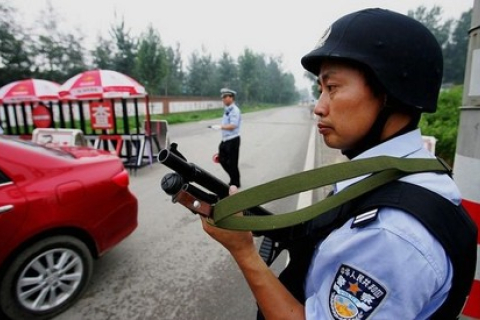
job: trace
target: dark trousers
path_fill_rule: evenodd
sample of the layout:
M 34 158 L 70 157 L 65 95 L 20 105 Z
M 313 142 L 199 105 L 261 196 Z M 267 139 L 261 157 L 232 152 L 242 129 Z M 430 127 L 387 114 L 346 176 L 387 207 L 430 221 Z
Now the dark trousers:
M 240 137 L 237 137 L 230 140 L 222 141 L 219 146 L 219 161 L 223 168 L 227 173 L 229 175 L 230 179 L 229 185 L 234 185 L 240 188 L 240 175 L 238 166 L 239 156 L 240 141 Z

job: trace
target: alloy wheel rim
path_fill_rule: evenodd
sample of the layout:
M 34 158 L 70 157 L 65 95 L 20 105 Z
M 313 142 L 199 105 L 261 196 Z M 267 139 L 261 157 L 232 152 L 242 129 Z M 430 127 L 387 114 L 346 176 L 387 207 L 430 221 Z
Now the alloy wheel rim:
M 16 292 L 18 300 L 24 308 L 34 311 L 46 311 L 56 307 L 62 304 L 74 294 L 82 281 L 83 271 L 83 262 L 78 253 L 70 249 L 64 248 L 60 248 L 47 251 L 36 257 L 23 269 L 18 279 L 16 287 Z

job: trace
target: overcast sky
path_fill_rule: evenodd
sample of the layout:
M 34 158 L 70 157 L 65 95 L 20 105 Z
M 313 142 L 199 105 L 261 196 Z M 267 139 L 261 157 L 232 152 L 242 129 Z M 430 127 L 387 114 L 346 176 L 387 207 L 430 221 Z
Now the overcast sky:
M 74 27 L 81 28 L 83 32 L 92 43 L 99 34 L 108 35 L 108 30 L 115 21 L 123 16 L 127 28 L 131 30 L 131 34 L 137 36 L 151 24 L 159 33 L 164 45 L 173 47 L 179 42 L 185 65 L 190 53 L 195 50 L 201 53 L 202 45 L 217 60 L 223 51 L 228 51 L 235 59 L 246 48 L 250 48 L 256 53 L 263 53 L 270 56 L 281 56 L 283 60 L 283 69 L 294 74 L 298 88 L 306 87 L 309 82 L 304 78 L 300 60 L 302 56 L 311 50 L 326 28 L 335 20 L 345 14 L 368 7 L 379 7 L 393 10 L 405 14 L 410 10 L 423 5 L 430 8 L 436 5 L 443 7 L 443 19 L 459 19 L 461 14 L 473 7 L 474 0 L 337 0 L 330 1 L 320 0 L 297 0 L 293 1 L 263 0 L 156 0 L 10 0 L 11 4 L 18 9 L 23 21 L 34 21 L 40 19 L 40 12 L 46 8 L 46 2 L 50 1 L 61 16 L 61 25 L 72 32 Z

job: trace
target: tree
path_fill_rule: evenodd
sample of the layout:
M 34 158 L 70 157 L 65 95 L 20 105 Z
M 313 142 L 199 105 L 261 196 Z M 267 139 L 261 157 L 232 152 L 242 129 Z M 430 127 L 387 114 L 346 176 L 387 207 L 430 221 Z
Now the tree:
M 411 10 L 407 14 L 421 22 L 432 32 L 442 48 L 442 52 L 444 57 L 443 82 L 448 83 L 459 84 L 463 83 L 464 77 L 466 57 L 468 46 L 468 31 L 470 27 L 471 21 L 472 10 L 462 13 L 460 20 L 455 21 L 451 19 L 446 20 L 442 25 L 441 21 L 442 9 L 438 6 L 434 6 L 429 10 L 424 6 L 420 6 L 415 11 Z
M 138 41 L 134 37 L 130 36 L 130 31 L 126 29 L 125 23 L 123 17 L 117 24 L 112 26 L 111 31 L 111 35 L 114 40 L 115 45 L 113 59 L 113 69 L 118 72 L 123 73 L 130 76 L 133 76 L 135 67 L 135 61 L 138 48 Z
M 299 94 L 296 89 L 295 86 L 295 79 L 292 73 L 283 73 L 280 79 L 279 99 L 278 102 L 285 103 L 291 103 L 299 100 Z
M 167 62 L 165 49 L 162 46 L 159 34 L 154 30 L 152 26 L 149 26 L 146 33 L 141 38 L 137 56 L 135 62 L 134 75 L 138 81 L 144 85 L 149 94 L 160 94 L 160 84 L 167 74 Z
M 232 56 L 228 52 L 224 51 L 221 57 L 218 62 L 218 79 L 220 87 L 228 87 L 239 91 L 239 85 L 238 68 Z
M 65 34 L 63 39 L 65 46 L 65 50 L 62 62 L 64 78 L 62 82 L 67 78 L 69 78 L 83 71 L 88 68 L 88 67 L 85 61 L 85 50 L 82 43 L 84 38 L 78 38 L 73 34 Z
M 247 48 L 238 59 L 238 66 L 241 91 L 246 102 L 262 102 L 279 104 L 280 103 L 288 103 L 298 99 L 298 94 L 296 90 L 294 76 L 290 73 L 284 73 L 281 67 L 282 60 L 281 57 L 267 57 L 263 54 L 257 54 Z
M 462 13 L 460 19 L 455 22 L 453 31 L 450 42 L 446 46 L 444 50 L 444 82 L 448 83 L 461 84 L 464 82 L 464 77 L 468 47 L 469 37 L 468 30 L 470 29 L 473 9 Z
M 203 54 L 202 56 L 196 51 L 193 52 L 190 57 L 187 76 L 187 93 L 191 95 L 206 96 L 211 96 L 218 95 L 218 83 L 216 80 L 216 65 L 212 58 L 211 54 L 208 53 L 205 48 L 202 48 Z
M 82 45 L 83 40 L 82 36 L 60 31 L 59 24 L 61 20 L 51 3 L 47 1 L 47 8 L 41 12 L 41 16 L 36 23 L 40 26 L 35 29 L 40 31 L 34 36 L 35 40 L 32 43 L 32 49 L 31 49 L 36 66 L 36 76 L 54 81 L 61 82 L 81 71 L 85 69 L 86 65 L 84 57 L 84 49 Z
M 424 24 L 433 34 L 443 49 L 447 44 L 450 38 L 451 28 L 453 21 L 452 19 L 447 19 L 442 25 L 441 21 L 443 10 L 440 6 L 434 5 L 429 11 L 425 6 L 421 5 L 415 10 L 408 10 L 408 16 L 412 17 L 417 20 Z
M 180 46 L 177 42 L 176 48 L 167 47 L 166 50 L 167 70 L 167 74 L 164 78 L 161 84 L 161 91 L 166 95 L 179 95 L 184 94 L 184 80 L 183 63 L 180 50 Z
M 2 86 L 13 81 L 31 77 L 31 71 L 30 67 L 32 64 L 30 58 L 31 54 L 25 44 L 29 43 L 28 38 L 17 24 L 15 18 L 16 10 L 5 3 L 0 3 L 0 75 L 0 86 Z
M 98 36 L 97 40 L 97 44 L 94 50 L 90 51 L 93 58 L 93 65 L 95 68 L 102 69 L 111 70 L 115 69 L 114 62 L 114 57 L 113 50 L 114 46 L 115 46 L 111 40 L 108 40 L 100 36 Z
M 318 77 L 307 71 L 304 72 L 304 77 L 311 80 L 312 83 L 311 90 L 310 94 L 315 98 L 318 98 L 320 94 L 319 90 L 318 89 L 318 82 L 317 84 Z M 311 97 L 304 97 L 308 99 Z
M 254 94 L 255 88 L 259 83 L 259 79 L 257 69 L 257 58 L 253 51 L 247 48 L 246 48 L 243 53 L 238 59 L 239 75 L 241 82 L 241 88 L 245 101 L 249 102 L 254 100 Z
M 266 59 L 264 54 L 258 54 L 254 53 L 255 65 L 255 69 L 253 69 L 253 80 L 252 84 L 250 88 L 250 97 L 251 101 L 263 102 L 267 101 L 266 97 L 267 91 L 266 87 L 268 84 Z
M 164 47 L 160 40 L 160 36 L 151 26 L 138 38 L 131 36 L 123 18 L 111 25 L 110 37 L 98 37 L 95 47 L 89 52 L 92 65 L 87 64 L 82 43 L 83 37 L 80 32 L 74 33 L 60 31 L 60 19 L 49 2 L 46 9 L 42 13 L 41 20 L 37 21 L 40 26 L 34 28 L 36 33 L 26 32 L 15 24 L 14 10 L 4 4 L 0 4 L 0 69 L 2 73 L 1 81 L 7 82 L 11 79 L 21 79 L 34 75 L 49 80 L 60 82 L 86 69 L 96 68 L 114 70 L 132 76 L 140 81 L 150 94 L 180 95 L 184 94 L 204 96 L 218 96 L 218 92 L 221 87 L 233 87 L 246 101 L 282 103 L 291 100 L 297 95 L 293 76 L 281 70 L 281 57 L 269 57 L 254 52 L 248 48 L 236 59 L 225 51 L 217 62 L 203 47 L 200 54 L 197 50 L 190 55 L 188 69 L 184 72 L 179 43 L 174 47 Z
M 187 67 L 186 86 L 186 93 L 189 95 L 202 95 L 202 84 L 201 86 L 202 79 L 201 70 L 199 66 L 200 65 L 199 61 L 200 61 L 199 55 L 197 51 L 191 53 L 189 60 L 189 66 Z
M 269 57 L 266 66 L 264 82 L 262 89 L 265 92 L 264 101 L 270 103 L 281 104 L 290 103 L 299 99 L 299 95 L 295 86 L 295 79 L 293 74 L 284 72 L 281 67 L 282 59 L 281 57 Z
M 266 66 L 266 70 L 263 89 L 265 93 L 264 99 L 269 102 L 278 103 L 281 101 L 281 92 L 278 90 L 283 86 L 282 79 L 282 72 L 279 65 L 277 59 L 270 57 L 268 62 Z

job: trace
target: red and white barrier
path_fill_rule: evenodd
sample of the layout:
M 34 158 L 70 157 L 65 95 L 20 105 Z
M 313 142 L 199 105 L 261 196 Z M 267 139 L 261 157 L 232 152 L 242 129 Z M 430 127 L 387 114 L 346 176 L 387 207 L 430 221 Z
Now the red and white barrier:
M 455 157 L 455 165 L 454 178 L 462 194 L 463 201 L 461 201 L 480 230 L 480 159 L 462 156 L 457 153 Z M 474 283 L 465 307 L 462 314 L 470 318 L 480 319 L 480 233 L 477 242 L 477 263 Z

